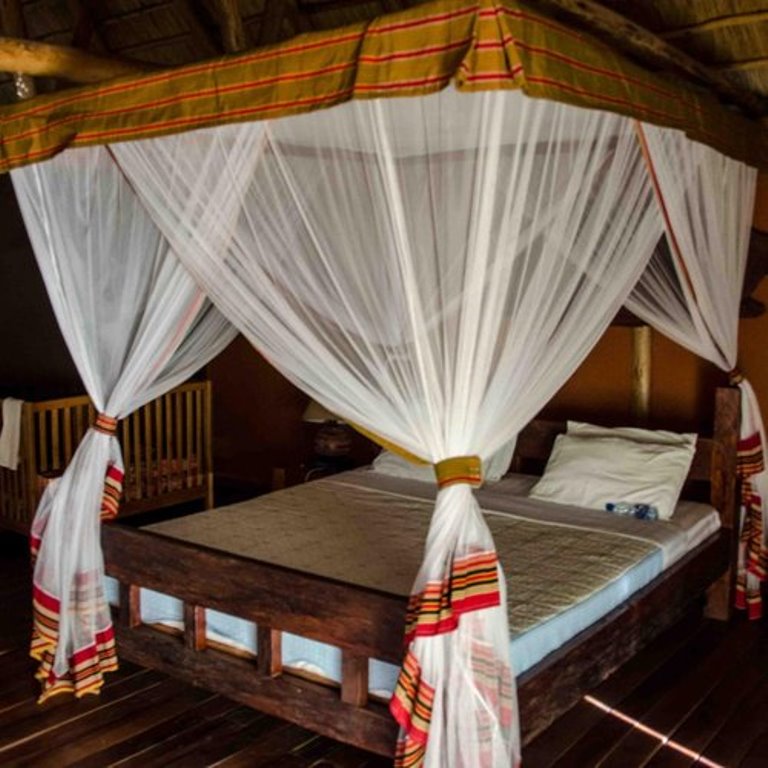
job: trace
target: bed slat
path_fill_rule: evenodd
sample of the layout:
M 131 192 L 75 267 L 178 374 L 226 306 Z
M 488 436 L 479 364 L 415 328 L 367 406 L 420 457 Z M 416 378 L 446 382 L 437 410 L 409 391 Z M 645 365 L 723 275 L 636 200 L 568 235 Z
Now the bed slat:
M 184 391 L 183 396 L 186 437 L 185 470 L 185 487 L 189 488 L 193 487 L 192 465 L 192 459 L 194 452 L 194 447 L 193 398 L 193 393 L 189 391 Z
M 257 654 L 256 665 L 259 672 L 264 675 L 270 677 L 277 677 L 283 672 L 281 645 L 281 632 L 260 623 L 257 627 Z
M 357 706 L 365 706 L 368 700 L 369 681 L 369 665 L 367 657 L 354 654 L 345 650 L 342 654 L 342 669 L 341 698 L 343 702 Z
M 193 651 L 202 651 L 207 647 L 206 636 L 206 616 L 204 607 L 184 602 L 184 641 L 186 646 Z
M 140 413 L 136 413 L 129 417 L 133 431 L 133 470 L 134 486 L 132 494 L 137 499 L 142 497 L 142 474 L 143 476 L 142 463 L 143 458 L 142 454 L 141 423 Z
M 134 628 L 141 625 L 140 587 L 130 584 L 125 584 L 121 582 L 119 586 L 119 611 L 118 615 L 120 625 L 129 628 Z

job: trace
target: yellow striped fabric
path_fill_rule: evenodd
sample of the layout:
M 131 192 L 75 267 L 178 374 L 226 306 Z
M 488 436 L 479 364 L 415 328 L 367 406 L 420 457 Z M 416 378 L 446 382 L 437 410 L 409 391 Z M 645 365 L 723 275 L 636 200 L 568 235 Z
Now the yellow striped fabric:
M 739 440 L 737 455 L 737 472 L 741 479 L 741 502 L 744 517 L 740 534 L 739 555 L 735 596 L 735 604 L 738 609 L 746 610 L 750 619 L 760 619 L 763 613 L 762 585 L 768 574 L 768 552 L 763 533 L 763 505 L 766 501 L 759 495 L 750 478 L 763 471 L 765 466 L 761 436 L 758 432 Z M 748 575 L 754 577 L 752 587 Z
M 397 744 L 394 764 L 396 768 L 415 768 L 423 763 L 429 731 L 435 694 L 434 688 L 423 679 L 420 665 L 414 653 L 409 650 L 405 657 L 390 705 L 391 713 L 402 729 Z
M 322 108 L 354 98 L 425 95 L 453 83 L 463 91 L 520 87 L 527 95 L 619 112 L 645 121 L 675 127 L 729 155 L 768 169 L 768 138 L 762 126 L 724 107 L 712 96 L 667 76 L 646 71 L 593 37 L 543 15 L 533 2 L 518 0 L 436 0 L 402 12 L 341 29 L 302 35 L 279 45 L 162 72 L 116 79 L 104 84 L 63 91 L 0 109 L 0 172 L 47 158 L 68 146 L 82 146 L 149 137 L 220 124 L 277 117 Z
M 456 484 L 468 484 L 472 486 L 479 486 L 482 482 L 482 464 L 479 456 L 458 456 L 439 461 L 434 466 L 438 487 L 443 488 Z
M 498 574 L 498 560 L 495 551 L 473 553 L 455 558 L 451 565 L 450 571 L 442 580 L 428 581 L 422 592 L 411 595 L 406 614 L 406 643 L 410 643 L 414 637 L 441 634 L 455 629 L 462 614 L 500 605 Z
M 39 698 L 39 704 L 55 695 L 72 692 L 78 697 L 99 692 L 103 684 L 103 675 L 118 668 L 113 628 L 110 624 L 95 633 L 91 644 L 74 652 L 70 658 L 68 672 L 62 677 L 57 676 L 53 668 L 59 634 L 60 604 L 56 598 L 42 590 L 37 584 L 33 586 L 33 630 L 29 655 L 40 663 L 35 675 L 42 685 L 42 692 Z

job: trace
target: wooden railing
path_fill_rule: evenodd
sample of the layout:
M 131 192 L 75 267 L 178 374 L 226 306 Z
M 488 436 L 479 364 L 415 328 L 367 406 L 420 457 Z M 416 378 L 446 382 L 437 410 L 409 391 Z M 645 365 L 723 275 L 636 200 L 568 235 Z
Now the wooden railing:
M 186 383 L 139 409 L 121 422 L 118 430 L 126 471 L 121 511 L 123 515 L 203 498 L 208 508 L 213 505 L 211 438 L 211 398 L 210 381 Z M 0 525 L 27 532 L 44 487 L 65 470 L 87 430 L 96 418 L 96 410 L 87 396 L 78 396 L 46 401 L 25 403 L 23 408 L 19 466 L 16 471 L 0 468 Z

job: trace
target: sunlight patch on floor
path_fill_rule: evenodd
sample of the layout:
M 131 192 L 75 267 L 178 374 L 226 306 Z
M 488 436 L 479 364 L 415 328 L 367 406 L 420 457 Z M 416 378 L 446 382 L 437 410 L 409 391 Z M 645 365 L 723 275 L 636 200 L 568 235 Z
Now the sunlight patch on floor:
M 703 755 L 675 741 L 668 736 L 613 708 L 590 695 L 585 695 L 583 700 L 604 712 L 618 719 L 636 729 L 658 740 L 662 746 L 673 749 L 696 761 L 697 765 L 705 766 L 709 768 L 726 768 L 720 764 L 708 759 Z

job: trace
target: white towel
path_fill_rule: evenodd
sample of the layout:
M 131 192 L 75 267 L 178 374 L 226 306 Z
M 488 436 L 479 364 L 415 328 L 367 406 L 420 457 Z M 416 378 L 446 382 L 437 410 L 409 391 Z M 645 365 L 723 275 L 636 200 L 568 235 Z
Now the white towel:
M 12 398 L 5 398 L 2 403 L 2 429 L 0 433 L 0 466 L 13 470 L 17 470 L 20 450 L 21 428 L 21 420 L 23 401 Z

